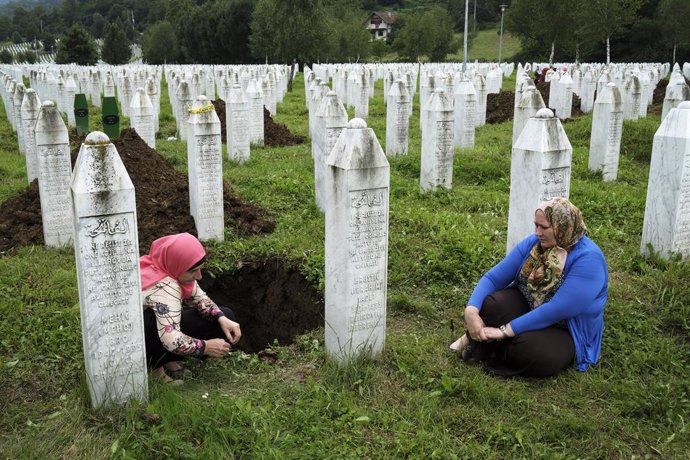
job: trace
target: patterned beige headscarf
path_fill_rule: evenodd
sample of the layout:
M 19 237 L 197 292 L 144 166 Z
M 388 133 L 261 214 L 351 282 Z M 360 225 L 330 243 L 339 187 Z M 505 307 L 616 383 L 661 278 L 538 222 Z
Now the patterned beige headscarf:
M 521 270 L 521 277 L 527 280 L 526 286 L 529 296 L 528 300 L 532 308 L 538 307 L 548 298 L 553 295 L 562 282 L 563 272 L 568 253 L 572 247 L 586 234 L 586 228 L 579 209 L 566 198 L 558 197 L 541 203 L 535 212 L 542 211 L 555 232 L 556 246 L 544 250 L 539 242 L 534 246 Z

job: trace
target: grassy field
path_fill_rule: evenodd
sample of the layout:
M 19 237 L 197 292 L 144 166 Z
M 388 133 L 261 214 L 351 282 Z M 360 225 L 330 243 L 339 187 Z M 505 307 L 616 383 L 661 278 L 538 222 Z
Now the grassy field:
M 498 57 L 500 38 L 499 28 L 490 28 L 492 29 L 479 30 L 469 43 L 468 63 L 477 60 L 488 62 L 498 62 Z M 502 62 L 509 62 L 511 57 L 521 50 L 521 46 L 519 40 L 504 30 L 502 49 L 501 53 L 502 57 Z M 463 37 L 461 34 L 456 34 L 456 39 L 460 46 L 458 52 L 448 56 L 448 60 L 456 60 L 461 61 L 463 57 L 462 49 Z
M 587 172 L 587 158 L 592 118 L 590 114 L 563 124 L 573 146 L 571 200 L 581 208 L 591 236 L 606 254 L 610 271 L 610 290 L 601 363 L 584 373 L 571 370 L 547 380 L 493 378 L 445 353 L 452 338 L 450 320 L 461 328 L 462 309 L 479 277 L 505 254 L 512 122 L 484 126 L 477 131 L 476 147 L 455 152 L 453 190 L 429 194 L 419 193 L 420 136 L 417 100 L 408 157 L 391 158 L 388 323 L 385 354 L 377 361 L 362 361 L 343 369 L 326 360 L 322 328 L 299 337 L 293 345 L 275 347 L 279 362 L 270 365 L 254 355 L 235 352 L 229 358 L 190 365 L 195 375 L 179 388 L 151 382 L 149 403 L 92 412 L 85 383 L 74 256 L 71 249 L 54 250 L 36 245 L 0 257 L 0 414 L 0 452 L 4 458 L 445 458 L 688 458 L 690 407 L 690 266 L 639 256 L 639 249 L 650 156 L 659 115 L 624 123 L 619 180 L 603 183 L 599 174 Z M 273 235 L 237 238 L 212 246 L 211 271 L 234 271 L 238 261 L 275 256 L 299 268 L 316 287 L 323 288 L 324 219 L 313 201 L 313 168 L 309 143 L 293 147 L 252 149 L 250 162 L 240 165 L 224 162 L 224 175 L 239 195 L 268 209 L 278 222 Z M 26 187 L 23 158 L 17 154 L 16 137 L 0 109 L 0 202 Z M 287 124 L 294 133 L 308 134 L 302 74 L 278 109 L 277 121 Z M 379 81 L 367 123 L 385 143 L 385 110 Z M 157 140 L 158 151 L 177 165 L 186 165 L 184 142 Z M 166 134 L 175 131 L 167 104 L 161 118 Z M 512 90 L 515 76 L 504 81 L 504 88 Z

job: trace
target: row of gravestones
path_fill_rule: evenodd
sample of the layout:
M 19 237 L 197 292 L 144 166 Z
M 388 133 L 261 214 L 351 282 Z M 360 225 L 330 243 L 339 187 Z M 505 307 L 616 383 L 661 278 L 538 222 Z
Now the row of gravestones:
M 215 98 L 217 91 L 226 102 L 228 159 L 244 163 L 249 159 L 249 145 L 263 145 L 264 139 L 263 107 L 266 106 L 271 114 L 275 114 L 277 103 L 283 100 L 289 78 L 293 77 L 293 68 L 285 66 L 168 66 L 165 70 L 169 88 L 169 94 L 179 138 L 186 140 L 188 109 L 198 95 L 208 94 L 211 99 Z M 46 99 L 55 100 L 61 112 L 67 114 L 69 126 L 76 124 L 73 107 L 78 95 L 83 93 L 94 105 L 99 106 L 110 97 L 116 97 L 122 109 L 123 114 L 130 117 L 132 126 L 150 147 L 155 148 L 155 134 L 159 129 L 160 84 L 163 71 L 160 66 L 106 66 L 92 67 L 58 66 L 23 66 L 28 72 L 32 87 Z M 103 109 L 112 113 L 112 105 Z

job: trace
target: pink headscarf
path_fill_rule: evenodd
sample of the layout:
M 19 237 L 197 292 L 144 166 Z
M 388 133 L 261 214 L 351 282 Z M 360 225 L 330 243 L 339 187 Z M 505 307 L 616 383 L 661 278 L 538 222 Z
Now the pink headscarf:
M 159 238 L 152 243 L 149 254 L 140 258 L 142 289 L 146 289 L 167 276 L 171 277 L 176 280 L 184 273 L 189 270 L 207 254 L 197 238 L 188 233 L 180 233 Z M 179 283 L 183 299 L 191 296 L 196 281 L 189 283 Z

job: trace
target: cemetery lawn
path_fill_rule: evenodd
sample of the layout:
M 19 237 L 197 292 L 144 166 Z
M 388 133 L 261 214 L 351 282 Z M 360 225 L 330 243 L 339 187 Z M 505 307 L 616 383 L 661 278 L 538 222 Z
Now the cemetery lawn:
M 497 379 L 445 352 L 447 345 L 463 331 L 462 310 L 478 278 L 505 254 L 512 121 L 477 129 L 476 148 L 456 151 L 452 191 L 424 195 L 419 192 L 420 140 L 417 94 L 408 156 L 389 159 L 391 168 L 387 338 L 385 353 L 378 361 L 361 360 L 343 369 L 326 360 L 322 328 L 298 337 L 291 346 L 275 346 L 276 364 L 237 351 L 225 359 L 189 364 L 194 376 L 178 388 L 151 382 L 149 403 L 92 412 L 84 373 L 74 250 L 29 246 L 0 255 L 0 414 L 0 451 L 5 458 L 530 458 L 687 458 L 690 441 L 690 265 L 642 257 L 639 248 L 653 136 L 659 124 L 659 114 L 624 124 L 618 181 L 606 183 L 586 169 L 592 117 L 588 115 L 563 124 L 573 146 L 571 200 L 581 208 L 592 239 L 600 245 L 609 262 L 610 284 L 601 362 L 583 374 L 571 369 L 552 379 Z M 242 166 L 224 161 L 224 175 L 239 196 L 267 208 L 278 224 L 273 234 L 241 238 L 228 228 L 225 243 L 211 245 L 207 276 L 234 271 L 246 261 L 276 257 L 299 270 L 322 292 L 324 283 L 324 218 L 313 201 L 313 169 L 309 143 L 292 147 L 252 149 L 250 161 Z M 0 110 L 0 202 L 26 188 L 24 164 L 4 111 Z M 298 134 L 308 134 L 302 73 L 278 110 L 277 120 Z M 162 138 L 157 139 L 158 151 L 184 172 L 186 165 L 186 143 L 165 140 L 175 124 L 163 89 Z M 385 109 L 379 80 L 367 123 L 385 143 Z M 513 91 L 514 77 L 504 80 L 504 89 Z

